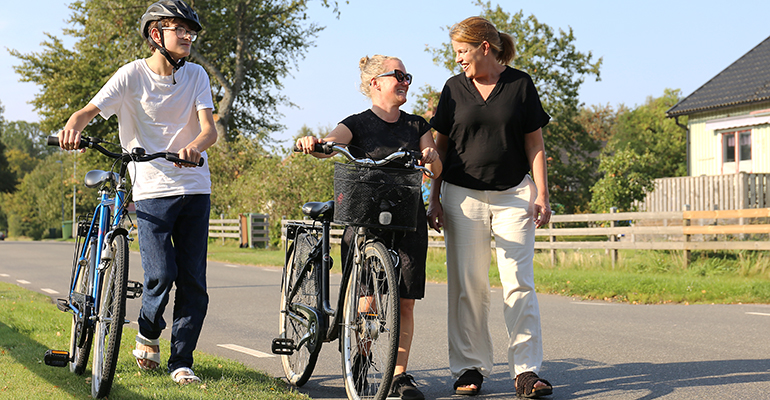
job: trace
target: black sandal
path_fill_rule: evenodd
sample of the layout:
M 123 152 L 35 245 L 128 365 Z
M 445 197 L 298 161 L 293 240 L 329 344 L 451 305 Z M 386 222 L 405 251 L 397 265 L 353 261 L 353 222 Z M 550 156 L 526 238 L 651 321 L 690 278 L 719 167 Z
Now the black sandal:
M 460 377 L 454 384 L 455 394 L 459 395 L 463 395 L 474 396 L 478 394 L 481 389 L 483 381 L 483 376 L 477 369 L 472 369 L 464 372 Z M 465 387 L 465 386 L 475 385 L 475 388 Z
M 541 378 L 534 372 L 529 371 L 518 375 L 516 378 L 516 391 L 518 397 L 529 398 L 539 398 L 543 396 L 551 395 L 553 392 L 553 386 L 546 380 Z M 546 386 L 535 389 L 534 385 L 539 381 L 543 382 Z

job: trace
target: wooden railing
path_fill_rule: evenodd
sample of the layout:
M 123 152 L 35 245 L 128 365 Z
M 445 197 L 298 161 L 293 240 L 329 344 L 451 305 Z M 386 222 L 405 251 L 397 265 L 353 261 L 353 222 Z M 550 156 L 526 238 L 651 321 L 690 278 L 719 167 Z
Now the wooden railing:
M 595 214 L 553 215 L 547 228 L 537 229 L 535 249 L 550 251 L 552 264 L 558 263 L 557 250 L 605 249 L 611 258 L 613 265 L 617 262 L 618 250 L 676 250 L 684 252 L 685 268 L 689 261 L 689 253 L 693 250 L 770 250 L 770 208 L 754 209 L 707 211 L 649 212 L 631 212 Z M 443 234 L 429 230 L 429 247 L 444 247 Z M 341 225 L 334 225 L 331 234 L 332 243 L 339 243 L 342 230 Z M 282 236 L 285 235 L 286 220 L 282 220 Z
M 694 250 L 770 250 L 770 241 L 768 241 L 770 208 L 756 209 L 709 211 L 689 211 L 654 213 L 627 212 L 621 213 L 564 215 L 553 215 L 547 229 L 538 229 L 535 236 L 548 237 L 549 241 L 536 241 L 535 249 L 551 250 L 551 263 L 557 263 L 556 249 L 608 249 L 614 266 L 617 259 L 617 250 L 624 249 L 647 250 L 680 250 L 684 252 L 685 268 L 689 261 L 689 251 Z M 587 223 L 594 226 L 583 228 L 556 228 L 557 223 Z M 568 237 L 586 236 L 595 240 L 567 241 L 557 241 L 557 237 Z M 759 238 L 746 238 L 750 234 L 763 235 Z M 596 241 L 597 237 L 606 237 L 606 240 Z M 618 226 L 621 221 L 628 226 Z

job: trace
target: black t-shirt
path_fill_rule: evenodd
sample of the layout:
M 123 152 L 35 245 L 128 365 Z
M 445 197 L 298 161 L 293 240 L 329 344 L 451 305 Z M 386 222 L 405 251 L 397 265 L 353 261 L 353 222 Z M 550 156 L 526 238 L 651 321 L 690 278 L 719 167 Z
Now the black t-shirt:
M 548 123 L 551 117 L 543 110 L 538 94 L 530 76 L 523 72 L 507 66 L 485 102 L 471 80 L 462 73 L 449 79 L 443 88 L 436 112 L 430 123 L 441 134 L 448 136 L 448 145 L 446 159 L 443 165 L 443 179 L 452 184 L 476 190 L 505 190 L 518 185 L 530 169 L 524 145 L 525 134 L 535 131 Z
M 352 115 L 340 122 L 352 131 L 352 139 L 348 147 L 351 154 L 358 158 L 366 156 L 375 159 L 381 159 L 401 148 L 420 152 L 420 138 L 432 128 L 424 118 L 401 111 L 398 121 L 391 123 L 385 122 L 369 109 L 361 113 Z M 402 278 L 399 283 L 401 298 L 420 299 L 424 297 L 426 256 L 428 243 L 427 222 L 424 206 L 420 203 L 417 214 L 417 230 L 400 232 L 372 230 L 371 232 L 380 237 L 388 247 L 394 249 L 399 255 Z M 352 238 L 352 228 L 347 227 L 343 236 L 342 251 L 342 261 L 344 265 L 349 243 Z M 404 167 L 403 164 L 389 165 L 389 167 Z
M 352 115 L 339 122 L 349 128 L 353 136 L 348 148 L 352 155 L 358 158 L 367 157 L 375 159 L 381 159 L 401 148 L 414 151 L 420 151 L 420 138 L 432 128 L 424 118 L 401 111 L 398 121 L 393 123 L 385 122 L 370 109 L 361 113 Z

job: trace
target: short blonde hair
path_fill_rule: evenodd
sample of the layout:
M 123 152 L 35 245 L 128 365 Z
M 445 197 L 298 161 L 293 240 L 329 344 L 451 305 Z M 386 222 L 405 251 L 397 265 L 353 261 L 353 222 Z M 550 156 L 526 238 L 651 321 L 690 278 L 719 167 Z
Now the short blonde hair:
M 450 33 L 450 39 L 457 42 L 468 43 L 477 46 L 481 46 L 482 42 L 487 41 L 497 61 L 503 65 L 507 65 L 515 58 L 516 54 L 515 44 L 512 37 L 508 34 L 499 32 L 493 24 L 487 20 L 481 17 L 470 17 L 452 26 Z
M 401 61 L 399 58 L 381 55 L 375 55 L 371 57 L 367 56 L 362 57 L 359 62 L 359 67 L 361 71 L 361 78 L 360 91 L 367 97 L 371 98 L 371 80 L 378 75 L 389 71 L 385 71 L 384 63 L 389 60 L 394 60 Z

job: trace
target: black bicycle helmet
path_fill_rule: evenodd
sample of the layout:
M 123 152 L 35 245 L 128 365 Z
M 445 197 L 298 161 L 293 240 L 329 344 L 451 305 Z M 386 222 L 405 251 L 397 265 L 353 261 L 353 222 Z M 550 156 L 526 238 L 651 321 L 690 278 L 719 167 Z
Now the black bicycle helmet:
M 197 13 L 182 0 L 161 0 L 150 5 L 141 19 L 141 33 L 146 40 L 149 36 L 148 26 L 150 22 L 159 20 L 163 18 L 179 18 L 187 20 L 191 29 L 197 32 L 202 29 Z
M 157 21 L 164 18 L 178 18 L 183 19 L 187 22 L 191 29 L 197 32 L 202 29 L 197 13 L 182 0 L 161 0 L 150 5 L 142 17 L 140 23 L 141 33 L 147 41 L 149 38 L 149 24 L 153 21 Z M 185 59 L 174 60 L 165 48 L 163 36 L 161 34 L 161 44 L 159 45 L 153 40 L 149 40 L 150 44 L 156 48 L 170 63 L 173 67 L 175 71 L 184 65 Z M 174 84 L 176 83 L 174 77 Z

